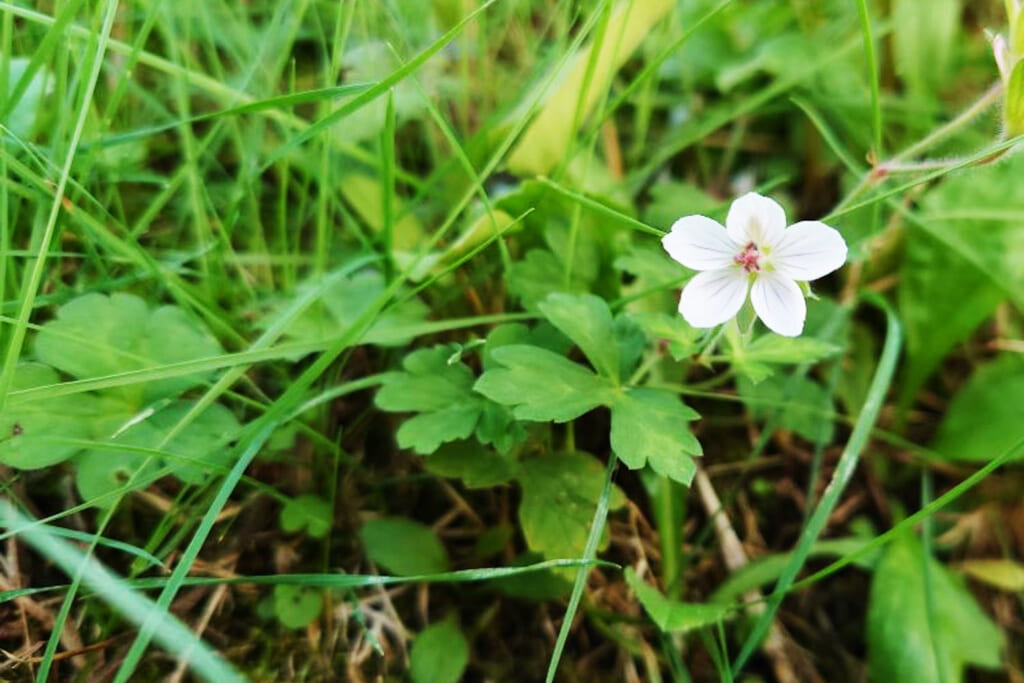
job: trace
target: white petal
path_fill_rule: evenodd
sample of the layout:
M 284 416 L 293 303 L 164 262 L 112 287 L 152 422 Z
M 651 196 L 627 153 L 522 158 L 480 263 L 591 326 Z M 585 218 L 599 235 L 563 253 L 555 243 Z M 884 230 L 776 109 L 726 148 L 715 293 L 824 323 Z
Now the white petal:
M 699 273 L 687 283 L 680 298 L 679 311 L 689 324 L 697 328 L 706 328 L 713 327 L 730 319 L 737 314 L 745 301 L 748 284 L 748 275 L 742 268 L 732 267 L 727 269 L 706 271 Z
M 741 250 L 729 237 L 724 227 L 712 219 L 699 215 L 692 215 L 681 218 L 674 223 L 669 234 L 662 237 L 662 245 L 672 258 L 686 267 L 696 270 L 708 270 L 724 268 L 733 264 L 733 258 Z
M 806 304 L 799 286 L 792 280 L 777 272 L 762 272 L 758 275 L 751 288 L 751 300 L 755 311 L 768 328 L 780 335 L 794 337 L 801 333 L 806 315 Z
M 823 223 L 815 221 L 803 221 L 795 224 L 786 229 L 781 240 L 770 257 L 770 261 L 777 271 L 790 278 L 800 281 L 807 281 L 819 278 L 841 267 L 846 260 L 847 252 L 847 245 L 839 232 Z
M 767 197 L 751 192 L 736 199 L 732 204 L 726 218 L 726 225 L 729 236 L 737 243 L 744 246 L 752 242 L 760 248 L 774 246 L 782 237 L 787 224 L 784 210 L 778 203 Z

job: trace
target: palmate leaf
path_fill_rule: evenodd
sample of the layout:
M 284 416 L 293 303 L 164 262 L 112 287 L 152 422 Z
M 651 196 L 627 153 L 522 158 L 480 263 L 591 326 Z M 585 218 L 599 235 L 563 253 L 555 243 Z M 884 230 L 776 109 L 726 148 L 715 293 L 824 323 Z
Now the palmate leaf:
M 518 478 L 523 493 L 519 511 L 520 521 L 528 546 L 549 559 L 581 557 L 584 549 L 596 506 L 604 487 L 604 468 L 594 457 L 583 453 L 559 453 L 523 460 Z M 609 509 L 616 509 L 625 504 L 626 497 L 618 487 L 614 487 L 609 502 Z
M 96 421 L 104 412 L 104 407 L 91 394 L 58 397 L 45 401 L 19 403 L 6 407 L 0 415 L 0 463 L 18 469 L 37 469 L 61 462 L 69 458 L 81 448 L 77 445 L 61 444 L 56 439 L 75 439 L 88 438 L 92 435 Z M 59 380 L 57 373 L 50 367 L 35 363 L 22 363 L 15 367 L 11 389 L 15 391 L 57 384 Z
M 575 296 L 568 294 L 555 293 L 547 297 L 538 307 L 548 321 L 574 342 L 583 352 L 596 370 L 603 376 L 617 380 L 620 372 L 618 350 L 615 340 L 613 319 L 610 310 L 604 300 L 592 295 Z
M 109 296 L 93 293 L 74 299 L 60 308 L 55 319 L 43 325 L 35 342 L 36 357 L 41 361 L 79 380 L 219 355 L 222 351 L 218 342 L 179 308 L 171 305 L 150 309 L 144 301 L 134 295 L 118 293 Z M 202 373 L 105 389 L 104 394 L 119 398 L 135 409 L 155 400 L 173 397 L 205 380 Z
M 184 415 L 194 408 L 194 401 L 174 401 L 144 419 L 127 411 L 123 404 L 106 401 L 107 411 L 94 424 L 92 437 L 104 445 L 80 451 L 76 457 L 76 485 L 83 500 L 104 507 L 114 504 L 117 498 L 108 494 L 122 487 L 132 478 L 136 489 L 148 485 L 152 476 L 164 468 L 184 483 L 199 484 L 212 473 L 226 466 L 229 450 L 225 447 L 238 436 L 239 424 L 232 412 L 220 404 L 212 404 L 190 422 L 187 428 L 179 432 L 165 444 L 166 437 Z M 160 449 L 158 455 L 130 449 Z
M 477 381 L 474 388 L 483 395 L 501 404 L 513 406 L 513 415 L 521 420 L 567 422 L 615 399 L 615 388 L 611 383 L 583 367 L 547 350 L 527 345 L 507 345 L 494 350 L 492 357 L 502 366 L 486 371 Z
M 685 405 L 675 396 L 669 393 L 652 389 L 634 388 L 620 393 L 612 405 L 611 430 L 611 445 L 617 456 L 631 469 L 638 469 L 647 464 L 660 474 L 676 481 L 689 485 L 696 471 L 696 465 L 692 457 L 702 455 L 701 445 L 685 424 L 699 417 L 697 413 Z
M 426 455 L 433 453 L 444 443 L 468 438 L 475 434 L 482 443 L 494 443 L 499 450 L 508 450 L 518 435 L 505 408 L 491 404 L 473 390 L 474 376 L 470 369 L 459 361 L 452 361 L 454 346 L 440 346 L 413 352 L 403 362 L 404 372 L 388 374 L 375 400 L 379 408 L 393 412 L 414 412 L 419 413 L 403 422 L 397 433 L 399 446 Z

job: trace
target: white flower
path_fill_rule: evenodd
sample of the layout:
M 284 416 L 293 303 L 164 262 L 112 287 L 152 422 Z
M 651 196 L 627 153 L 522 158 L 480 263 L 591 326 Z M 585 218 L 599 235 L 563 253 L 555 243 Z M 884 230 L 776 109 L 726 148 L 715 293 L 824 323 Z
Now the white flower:
M 734 317 L 743 305 L 749 288 L 754 311 L 771 330 L 783 336 L 798 336 L 802 331 L 806 313 L 804 296 L 797 282 L 817 279 L 837 269 L 845 262 L 848 247 L 839 232 L 819 221 L 802 221 L 787 228 L 784 209 L 774 200 L 755 193 L 748 193 L 735 200 L 727 214 L 726 227 L 709 218 L 699 215 L 686 216 L 676 221 L 661 242 L 669 255 L 684 266 L 700 272 L 687 283 L 681 295 L 679 311 L 690 324 L 698 328 L 714 327 Z

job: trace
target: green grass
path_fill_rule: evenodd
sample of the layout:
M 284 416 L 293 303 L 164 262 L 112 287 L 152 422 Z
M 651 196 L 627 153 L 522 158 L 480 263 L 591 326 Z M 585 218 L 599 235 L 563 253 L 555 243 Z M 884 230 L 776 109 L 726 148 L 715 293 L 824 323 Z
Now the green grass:
M 0 645 L 4 680 L 165 680 L 187 669 L 199 680 L 576 680 L 725 681 L 793 673 L 800 680 L 962 680 L 981 668 L 1005 676 L 1023 667 L 1019 499 L 1022 269 L 1019 137 L 1011 137 L 1018 85 L 1002 85 L 983 29 L 1010 34 L 1001 3 L 842 2 L 613 0 L 127 3 L 0 4 L 0 456 Z M 821 219 L 840 230 L 851 250 L 846 267 L 815 283 L 803 339 L 785 342 L 741 312 L 740 327 L 695 331 L 675 311 L 689 273 L 665 255 L 658 241 L 677 217 L 699 213 L 722 221 L 733 198 L 752 189 L 778 199 L 792 222 Z M 689 488 L 696 467 L 713 482 L 718 510 Z M 469 658 L 438 659 L 416 644 L 419 634 Z M 625 580 L 626 567 L 653 591 L 635 595 Z M 734 534 L 745 558 L 723 557 Z

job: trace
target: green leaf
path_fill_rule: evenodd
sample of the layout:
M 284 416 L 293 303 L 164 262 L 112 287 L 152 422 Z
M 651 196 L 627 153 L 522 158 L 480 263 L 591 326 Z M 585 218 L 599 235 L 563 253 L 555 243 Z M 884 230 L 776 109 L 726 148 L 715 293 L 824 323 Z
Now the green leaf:
M 287 533 L 294 533 L 304 529 L 309 536 L 315 538 L 322 538 L 326 536 L 332 526 L 333 514 L 329 501 L 313 494 L 303 494 L 288 501 L 283 507 L 280 514 L 281 529 Z
M 701 332 L 689 325 L 679 314 L 671 314 L 660 312 L 640 312 L 628 314 L 631 319 L 650 337 L 668 342 L 669 351 L 676 361 L 688 358 L 699 350 L 698 340 Z
M 40 68 L 30 78 L 27 86 L 23 91 L 19 99 L 7 113 L 2 124 L 18 138 L 26 139 L 30 137 L 35 127 L 41 112 L 43 100 L 52 89 L 52 76 L 45 68 Z M 32 60 L 28 57 L 12 57 L 7 61 L 8 71 L 4 80 L 7 85 L 7 91 L 3 100 L 7 100 L 13 93 Z M 4 108 L 11 105 L 7 102 L 3 102 Z
M 599 374 L 617 383 L 619 377 L 619 352 L 615 340 L 612 316 L 607 304 L 603 299 L 589 294 L 579 295 L 556 293 L 549 296 L 539 304 L 539 309 L 548 321 L 568 337 L 580 348 Z
M 60 308 L 55 319 L 43 325 L 36 339 L 35 350 L 38 359 L 78 379 L 92 378 L 219 355 L 222 348 L 209 334 L 177 307 L 167 306 L 151 309 L 137 296 L 119 293 L 110 296 L 94 293 L 74 299 Z M 104 393 L 118 397 L 136 409 L 155 400 L 175 396 L 205 380 L 205 374 L 201 373 L 107 389 Z
M 604 468 L 594 457 L 582 453 L 561 453 L 526 459 L 522 463 L 518 479 L 523 491 L 519 511 L 520 522 L 528 547 L 549 559 L 576 558 L 582 555 L 598 500 L 602 494 L 604 483 Z M 625 504 L 625 495 L 615 486 L 609 502 L 609 509 L 615 509 Z
M 410 656 L 410 674 L 414 683 L 459 683 L 469 662 L 469 644 L 453 618 L 449 618 L 438 623 L 430 625 L 419 634 L 414 641 Z
M 397 436 L 400 447 L 412 449 L 421 454 L 432 454 L 442 443 L 467 438 L 474 432 L 485 402 L 473 392 L 474 377 L 471 370 L 461 362 L 449 362 L 453 349 L 449 346 L 438 346 L 433 348 L 415 351 L 407 356 L 403 363 L 406 372 L 389 374 L 376 396 L 377 407 L 394 412 L 417 412 L 421 413 L 405 421 L 399 429 Z
M 138 422 L 118 435 L 109 448 L 96 448 L 80 452 L 74 459 L 76 486 L 84 502 L 103 508 L 109 508 L 118 502 L 119 496 L 107 495 L 132 481 L 132 490 L 141 489 L 152 483 L 152 478 L 159 468 L 159 459 L 138 451 L 118 450 L 118 445 L 142 448 L 151 448 L 160 441 L 163 434 L 148 422 Z M 105 427 L 110 429 L 122 421 L 118 418 L 106 418 Z
M 186 483 L 199 484 L 216 468 L 224 468 L 229 462 L 227 445 L 236 438 L 240 426 L 231 411 L 216 403 L 208 407 L 165 444 L 167 435 L 196 404 L 189 401 L 175 401 L 149 415 L 129 413 L 124 404 L 108 400 L 98 402 L 107 409 L 94 425 L 92 437 L 107 445 L 85 450 L 76 458 L 76 482 L 80 493 L 86 502 L 122 487 L 135 471 L 140 473 L 133 488 L 142 488 L 149 484 L 149 475 L 162 467 L 167 467 L 173 475 Z M 160 449 L 160 455 L 120 450 L 121 445 L 149 449 Z M 102 508 L 116 503 L 113 497 L 95 501 Z
M 688 486 L 697 470 L 693 457 L 702 455 L 701 445 L 689 430 L 686 423 L 699 417 L 697 413 L 681 402 L 676 396 L 663 391 L 633 387 L 619 394 L 612 406 L 611 425 L 611 445 L 616 455 L 631 469 L 639 469 L 648 464 L 658 473 Z
M 519 574 L 496 579 L 493 584 L 502 592 L 512 597 L 540 602 L 566 599 L 570 595 L 572 588 L 571 576 L 557 570 L 543 570 L 525 574 Z M 542 556 L 538 553 L 529 551 L 512 560 L 511 567 L 526 566 L 542 561 Z
M 737 333 L 727 335 L 731 345 L 730 358 L 735 370 L 755 384 L 761 382 L 773 373 L 772 364 L 803 363 L 812 363 L 835 354 L 842 350 L 838 347 L 809 337 L 789 338 L 769 333 L 746 345 Z
M 565 282 L 565 268 L 551 252 L 543 249 L 533 249 L 528 251 L 523 259 L 510 265 L 507 274 L 507 283 L 510 292 L 517 297 L 527 310 L 536 310 L 539 303 L 552 293 L 563 292 L 585 292 L 588 288 L 588 281 L 582 278 L 578 270 L 572 273 L 569 282 Z
M 749 591 L 777 581 L 785 570 L 792 557 L 792 553 L 778 553 L 756 557 L 725 579 L 708 598 L 710 602 L 730 603 Z M 870 542 L 871 538 L 846 537 L 818 541 L 811 546 L 808 557 L 847 556 L 859 551 Z M 871 551 L 853 560 L 854 565 L 866 570 L 873 569 L 879 555 L 879 551 Z
M 1002 590 L 1013 593 L 1019 593 L 1024 592 L 1024 564 L 1010 559 L 980 559 L 963 561 L 959 566 L 959 570 L 975 579 Z
M 492 444 L 497 451 L 503 455 L 511 453 L 516 445 L 524 442 L 527 437 L 527 431 L 523 425 L 515 421 L 512 411 L 508 407 L 484 400 L 475 434 L 478 441 L 483 444 Z
M 672 0 L 648 0 L 642 3 L 618 3 L 608 19 L 607 30 L 596 32 L 597 39 L 576 52 L 561 73 L 547 75 L 538 87 L 544 88 L 553 79 L 557 79 L 559 86 L 550 90 L 551 94 L 509 155 L 508 164 L 511 171 L 520 176 L 545 174 L 568 157 L 569 144 L 575 137 L 575 127 L 583 124 L 589 111 L 605 96 L 618 69 L 649 33 L 674 6 Z
M 1024 358 L 1006 352 L 995 360 L 977 369 L 964 386 L 959 390 L 950 403 L 931 448 L 950 460 L 984 462 L 991 460 L 1014 445 L 1019 438 L 1024 424 Z
M 826 443 L 832 439 L 834 432 L 833 418 L 827 414 L 833 410 L 832 399 L 828 392 L 814 380 L 799 375 L 787 376 L 773 376 L 757 384 L 741 379 L 736 383 L 739 392 L 755 420 L 778 420 L 777 426 L 794 432 L 811 441 Z
M 649 188 L 650 202 L 645 211 L 644 218 L 647 223 L 668 232 L 674 222 L 683 216 L 697 214 L 715 217 L 716 212 L 722 207 L 722 202 L 708 194 L 698 186 L 688 183 L 671 180 L 660 180 Z M 674 263 L 669 259 L 659 245 L 657 249 L 664 262 L 670 265 Z M 678 267 L 674 267 L 670 270 L 666 270 L 666 274 L 674 273 L 673 278 L 678 278 L 680 274 Z M 640 275 L 641 271 L 625 268 L 630 272 Z M 725 218 L 723 213 L 719 218 Z
M 468 488 L 486 488 L 496 486 L 511 481 L 516 471 L 515 463 L 474 441 L 457 441 L 440 447 L 436 452 L 424 461 L 427 470 L 439 476 L 460 478 Z
M 686 603 L 668 599 L 655 588 L 642 581 L 636 574 L 632 567 L 628 567 L 625 571 L 626 582 L 633 590 L 650 617 L 662 631 L 672 633 L 683 633 L 721 622 L 731 617 L 734 610 L 729 604 L 713 604 Z
M 0 463 L 18 469 L 37 469 L 67 460 L 80 450 L 80 446 L 55 443 L 54 439 L 64 438 L 73 439 L 87 438 L 92 435 L 95 423 L 104 411 L 93 395 L 79 394 L 25 403 L 21 403 L 5 408 L 0 415 Z M 11 390 L 16 391 L 60 383 L 58 376 L 53 369 L 37 363 L 21 363 L 15 367 Z
M 951 61 L 961 13 L 960 0 L 895 0 L 893 7 L 894 41 L 896 69 L 911 91 L 922 96 L 931 96 L 948 85 Z
M 961 681 L 963 667 L 968 664 L 986 668 L 998 668 L 1001 664 L 1000 654 L 1002 637 L 999 629 L 978 606 L 961 581 L 931 557 L 926 557 L 920 543 L 913 535 L 905 534 L 888 545 L 876 568 L 869 598 L 867 632 L 869 664 L 872 680 L 882 683 L 902 683 L 906 681 Z
M 813 363 L 836 355 L 841 349 L 837 346 L 809 337 L 797 337 L 793 338 L 772 334 L 765 334 L 741 350 L 733 349 L 734 357 L 745 359 L 756 362 L 785 364 L 790 363 Z
M 1004 98 L 1004 119 L 1007 137 L 1012 137 L 1024 133 L 1024 59 L 1020 59 L 1012 69 L 1006 87 Z M 1019 22 L 1024 23 L 1024 18 L 1020 18 Z
M 385 290 L 384 277 L 377 271 L 368 269 L 349 275 L 349 267 L 343 267 L 340 271 L 305 282 L 300 289 L 306 291 L 315 289 L 322 292 L 313 304 L 288 325 L 284 336 L 289 339 L 311 341 L 335 338 L 345 333 L 351 326 Z M 426 306 L 415 297 L 399 304 L 390 306 L 379 314 L 361 339 L 361 343 L 388 346 L 400 345 L 408 341 L 416 334 L 415 328 L 423 322 L 428 312 Z M 262 321 L 263 328 L 272 326 L 276 317 L 290 311 L 291 300 L 273 307 L 270 314 Z
M 450 564 L 446 550 L 431 529 L 413 520 L 401 517 L 384 517 L 367 521 L 360 529 L 359 534 L 370 559 L 390 572 L 400 576 L 411 576 L 444 572 L 448 570 Z
M 337 285 L 326 289 L 322 298 L 327 309 L 333 317 L 336 325 L 330 336 L 341 336 L 385 290 L 386 284 L 382 274 L 373 270 L 366 270 L 351 276 L 341 279 Z M 413 298 L 396 305 L 390 306 L 377 317 L 362 339 L 362 343 L 385 345 L 399 345 L 411 339 L 414 334 L 410 329 L 422 323 L 429 311 L 420 300 Z
M 494 350 L 492 357 L 503 366 L 486 371 L 476 382 L 475 389 L 492 400 L 505 405 L 515 406 L 513 411 L 516 419 L 525 420 L 563 422 L 576 418 L 600 405 L 610 403 L 614 398 L 614 387 L 606 380 L 595 375 L 585 368 L 549 351 L 534 346 L 520 345 L 509 345 Z
M 170 467 L 174 476 L 187 484 L 200 484 L 213 472 L 228 467 L 231 463 L 228 445 L 237 438 L 240 426 L 233 413 L 223 405 L 211 404 L 161 448 L 169 455 L 162 458 L 162 464 Z M 176 401 L 155 413 L 147 422 L 160 433 L 160 441 L 150 444 L 155 448 L 189 411 L 194 408 L 194 401 Z
M 273 595 L 273 604 L 274 614 L 284 627 L 294 629 L 305 628 L 320 615 L 323 607 L 323 597 L 321 591 L 313 590 L 297 585 L 280 584 L 274 586 Z
M 1024 193 L 1019 192 L 1020 177 L 1024 177 L 1024 157 L 1017 155 L 1008 158 L 1002 163 L 979 167 L 970 173 L 950 176 L 923 198 L 920 220 L 908 228 L 905 256 L 900 271 L 899 308 L 906 329 L 907 359 L 902 385 L 901 405 L 908 406 L 919 389 L 950 350 L 968 337 L 983 321 L 991 316 L 1000 302 L 1008 296 L 1018 307 L 1024 306 L 1024 241 L 1020 239 L 1020 217 L 1024 215 Z

